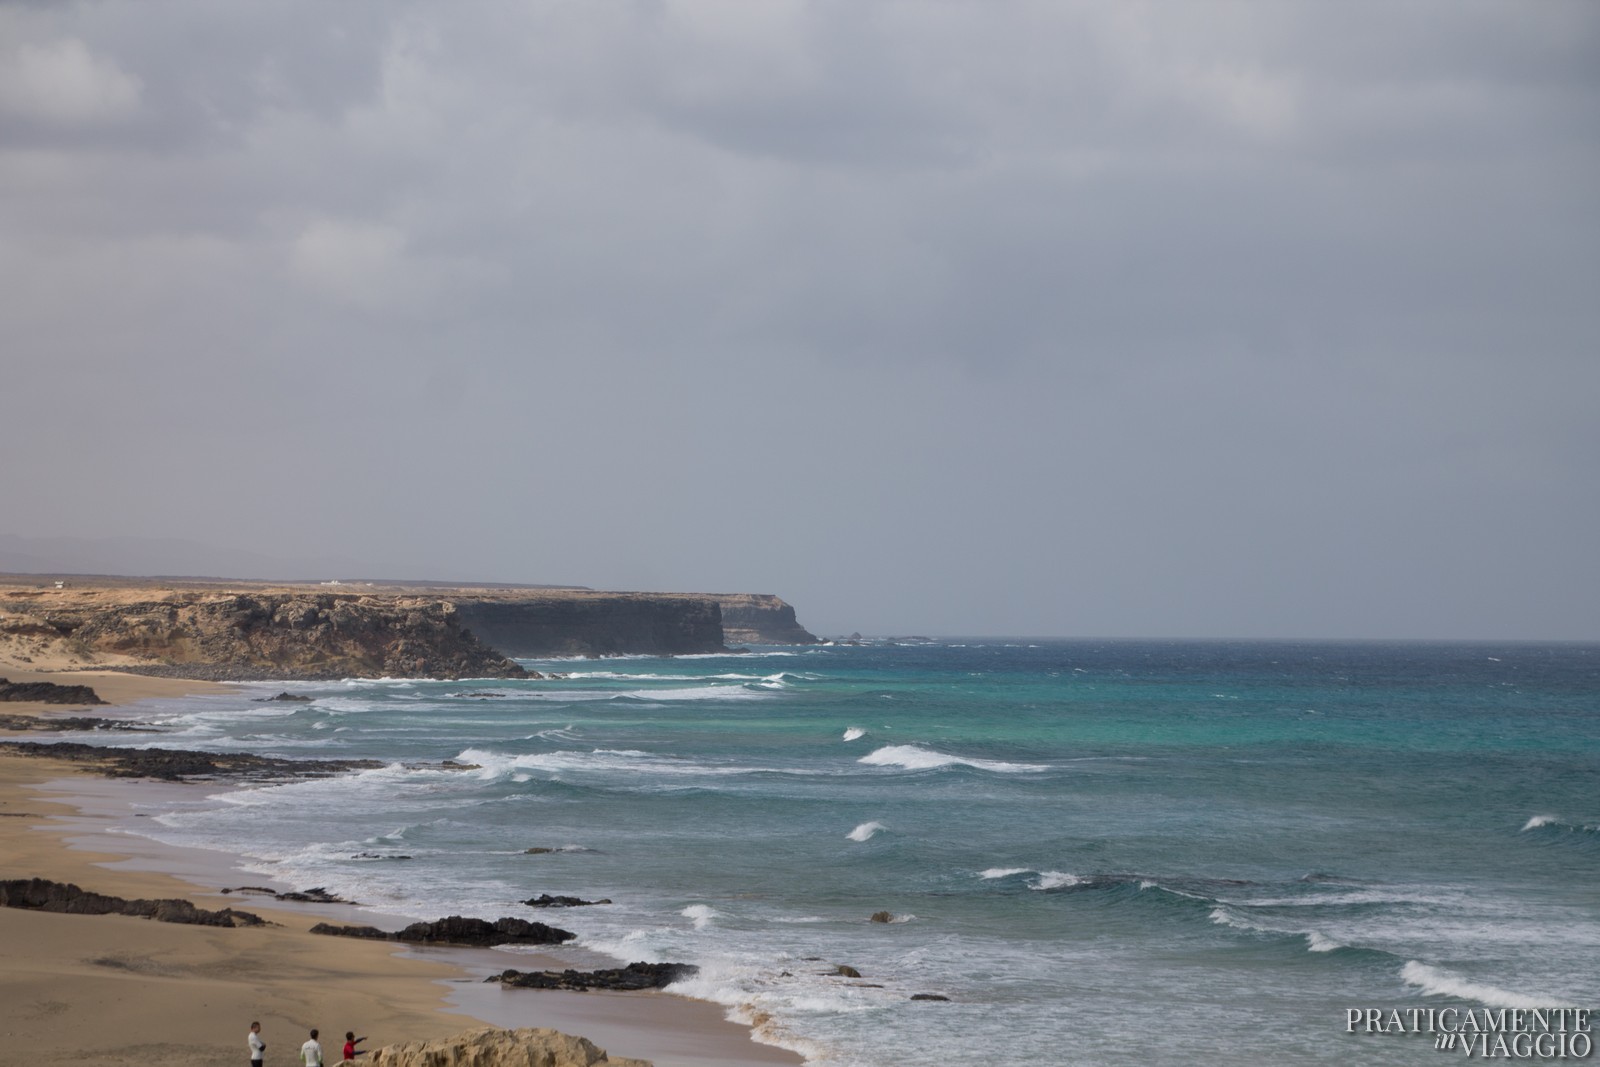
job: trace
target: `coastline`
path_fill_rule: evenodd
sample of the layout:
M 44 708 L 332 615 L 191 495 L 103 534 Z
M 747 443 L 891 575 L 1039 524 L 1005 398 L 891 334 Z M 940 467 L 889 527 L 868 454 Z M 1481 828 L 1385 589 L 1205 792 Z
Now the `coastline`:
M 170 847 L 118 828 L 160 797 L 200 799 L 228 786 L 217 783 L 169 783 L 101 778 L 85 767 L 43 757 L 0 754 L 0 877 L 42 877 L 126 898 L 182 897 L 204 908 L 233 907 L 255 912 L 279 926 L 236 929 L 180 926 L 121 916 L 60 915 L 0 907 L 0 942 L 8 946 L 0 976 L 0 1043 L 35 1064 L 161 1062 L 180 1067 L 237 1059 L 249 1021 L 260 1019 L 269 1047 L 267 1063 L 289 1063 L 312 1025 L 326 1037 L 351 1029 L 370 1035 L 369 1047 L 447 1036 L 480 1026 L 544 1026 L 587 1037 L 614 1055 L 649 1059 L 660 1067 L 762 1067 L 803 1062 L 797 1054 L 754 1041 L 751 1028 L 726 1020 L 722 1006 L 671 994 L 561 993 L 484 986 L 482 978 L 506 968 L 593 966 L 576 949 L 510 956 L 490 949 L 435 948 L 355 941 L 305 933 L 318 920 L 373 922 L 373 912 L 353 906 L 283 903 L 264 896 L 220 893 L 223 886 L 260 885 L 262 877 L 238 872 L 223 853 Z M 0 671 L 13 679 L 92 685 L 109 704 L 86 713 L 124 715 L 139 700 L 229 691 L 227 684 L 106 672 L 20 670 L 6 664 Z M 8 703 L 4 711 L 44 718 L 85 712 L 57 705 Z M 4 732 L 6 740 L 34 740 L 28 734 Z

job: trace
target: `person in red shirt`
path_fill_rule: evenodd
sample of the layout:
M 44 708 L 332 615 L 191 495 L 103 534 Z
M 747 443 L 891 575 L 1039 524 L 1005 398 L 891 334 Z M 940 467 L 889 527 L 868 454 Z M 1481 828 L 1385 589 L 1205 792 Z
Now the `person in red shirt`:
M 343 1062 L 353 1062 L 358 1055 L 366 1054 L 366 1050 L 357 1050 L 355 1046 L 368 1039 L 364 1037 L 356 1037 L 352 1031 L 347 1031 L 346 1040 L 343 1051 Z

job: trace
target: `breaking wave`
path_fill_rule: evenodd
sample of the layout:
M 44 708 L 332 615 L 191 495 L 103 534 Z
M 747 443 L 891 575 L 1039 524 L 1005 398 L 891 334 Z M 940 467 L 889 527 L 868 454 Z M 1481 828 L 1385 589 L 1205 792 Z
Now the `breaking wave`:
M 996 773 L 1034 773 L 1049 770 L 1046 765 L 1018 763 L 962 757 L 948 754 L 916 745 L 895 745 L 882 747 L 859 759 L 859 763 L 875 766 L 890 766 L 913 770 L 927 770 L 958 766 L 964 766 Z
M 1426 996 L 1447 996 L 1467 1000 L 1475 1000 L 1488 1006 L 1516 1009 L 1575 1007 L 1557 998 L 1539 995 L 1528 995 L 1473 981 L 1412 959 L 1401 968 L 1400 976 L 1404 982 L 1419 989 Z

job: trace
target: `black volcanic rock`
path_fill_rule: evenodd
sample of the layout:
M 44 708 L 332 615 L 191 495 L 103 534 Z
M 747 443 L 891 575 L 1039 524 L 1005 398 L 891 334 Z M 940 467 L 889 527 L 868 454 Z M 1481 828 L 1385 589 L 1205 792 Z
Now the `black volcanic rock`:
M 509 987 L 575 991 L 605 990 L 610 991 L 636 991 L 661 988 L 698 973 L 699 968 L 690 964 L 634 962 L 625 967 L 590 971 L 575 970 L 522 972 L 508 970 L 484 980 Z
M 12 682 L 5 678 L 0 678 L 0 701 L 15 702 L 36 702 L 56 704 L 75 704 L 102 705 L 106 703 L 95 692 L 92 687 L 84 685 L 63 685 L 47 682 Z
M 0 714 L 0 729 L 23 731 L 77 732 L 103 730 L 146 732 L 156 732 L 150 724 L 126 720 L 76 716 L 46 717 Z
M 575 934 L 540 923 L 514 918 L 501 918 L 492 923 L 481 919 L 452 916 L 430 923 L 422 922 L 411 924 L 395 934 L 398 940 L 414 943 L 442 942 L 456 944 L 492 946 L 502 944 L 558 944 L 575 938 Z
M 611 904 L 612 900 L 604 899 L 591 901 L 571 896 L 554 896 L 547 894 L 542 894 L 538 897 L 522 901 L 526 906 L 540 908 L 560 908 Z
M 328 923 L 319 923 L 310 928 L 309 932 L 318 934 L 376 940 L 395 940 L 395 935 L 372 926 L 337 925 Z
M 127 899 L 86 891 L 73 884 L 33 878 L 0 881 L 0 906 L 56 913 L 97 915 L 114 914 L 150 918 L 161 922 L 222 927 L 260 926 L 268 924 L 255 914 L 226 908 L 214 911 L 199 908 L 189 901 L 178 899 Z
M 192 778 L 260 780 L 324 777 L 353 770 L 378 768 L 384 765 L 376 760 L 296 760 L 258 756 L 245 753 L 206 753 L 156 748 L 145 749 L 111 748 L 72 742 L 38 743 L 0 740 L 0 751 L 18 755 L 34 756 L 88 764 L 94 770 L 109 777 L 145 777 L 176 781 Z
M 543 945 L 558 944 L 574 939 L 576 934 L 540 923 L 513 918 L 502 918 L 493 922 L 459 916 L 451 916 L 432 922 L 414 923 L 397 932 L 386 932 L 373 927 L 338 926 L 327 923 L 319 923 L 311 929 L 313 933 L 424 944 L 443 944 L 488 947 L 504 944 L 522 944 Z

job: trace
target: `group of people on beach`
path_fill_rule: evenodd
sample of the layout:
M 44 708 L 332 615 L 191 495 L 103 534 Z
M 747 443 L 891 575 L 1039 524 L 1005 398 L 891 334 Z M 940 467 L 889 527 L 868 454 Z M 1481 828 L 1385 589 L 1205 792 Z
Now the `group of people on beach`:
M 319 1031 L 314 1028 L 309 1031 L 309 1039 L 301 1046 L 299 1062 L 303 1067 L 324 1067 L 325 1063 L 323 1050 L 319 1040 Z M 266 1045 L 261 1036 L 261 1024 L 254 1020 L 250 1025 L 247 1041 L 250 1053 L 250 1067 L 263 1067 Z M 366 1050 L 358 1050 L 356 1046 L 368 1039 L 364 1036 L 358 1038 L 353 1031 L 347 1031 L 343 1051 L 343 1062 L 353 1062 L 357 1056 L 366 1054 Z

